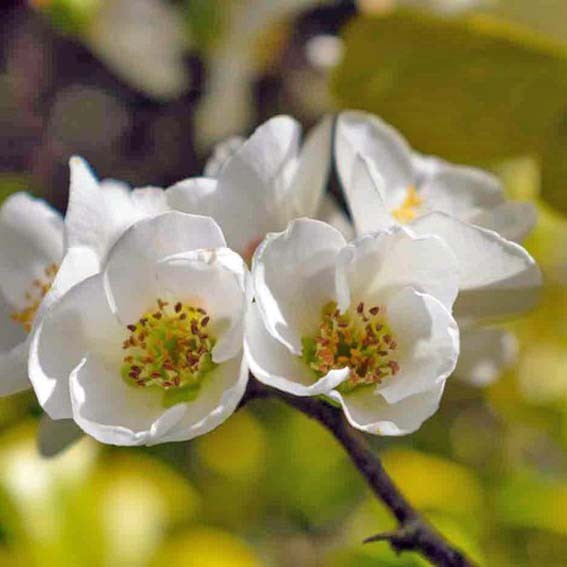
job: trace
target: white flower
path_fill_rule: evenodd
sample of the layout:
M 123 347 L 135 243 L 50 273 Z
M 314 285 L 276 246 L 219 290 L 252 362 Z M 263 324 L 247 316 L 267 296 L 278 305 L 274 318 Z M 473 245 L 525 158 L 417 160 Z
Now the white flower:
M 258 60 L 266 53 L 259 54 L 262 36 L 267 30 L 274 29 L 276 24 L 285 20 L 301 10 L 316 4 L 316 0 L 243 0 L 236 2 L 223 2 L 225 27 L 208 55 L 207 66 L 207 81 L 205 93 L 196 112 L 196 137 L 199 146 L 206 147 L 219 140 L 242 131 L 251 123 L 254 114 L 252 89 L 254 80 L 258 74 Z
M 340 214 L 324 196 L 331 155 L 331 139 L 332 119 L 328 116 L 312 131 L 300 149 L 300 126 L 295 120 L 287 116 L 276 116 L 262 125 L 246 140 L 234 137 L 219 145 L 205 168 L 205 173 L 211 177 L 187 179 L 167 189 L 167 201 L 174 210 L 212 216 L 220 225 L 230 246 L 249 261 L 257 246 L 268 232 L 283 230 L 292 219 L 302 216 L 315 216 L 324 207 L 325 214 L 332 215 L 340 223 Z M 344 221 L 345 229 L 348 229 L 348 222 Z
M 130 190 L 125 184 L 113 180 L 97 181 L 85 161 L 74 156 L 70 161 L 71 178 L 69 198 L 64 227 L 64 235 L 61 239 L 58 267 L 51 275 L 51 284 L 36 312 L 31 330 L 32 342 L 39 323 L 52 304 L 59 299 L 78 283 L 101 271 L 109 252 L 121 234 L 134 223 L 142 219 L 154 216 L 168 209 L 164 192 L 156 188 L 147 188 Z M 53 381 L 47 384 L 35 384 L 32 376 L 32 382 L 40 403 L 46 412 L 54 417 L 58 417 L 56 407 L 61 403 L 58 399 L 59 392 Z
M 6 396 L 30 387 L 27 375 L 27 363 L 29 348 L 29 333 L 40 305 L 52 282 L 63 255 L 63 219 L 59 213 L 42 200 L 36 199 L 25 193 L 17 193 L 7 198 L 0 210 L 0 396 Z
M 104 0 L 85 33 L 84 39 L 94 53 L 122 79 L 133 87 L 156 99 L 171 99 L 181 95 L 189 88 L 190 78 L 184 59 L 188 46 L 187 35 L 182 16 L 176 9 L 164 0 Z
M 32 341 L 29 370 L 37 395 L 52 418 L 61 419 L 72 418 L 82 430 L 102 442 L 120 445 L 137 445 L 186 440 L 209 431 L 225 420 L 235 409 L 244 392 L 248 373 L 242 354 L 243 321 L 249 299 L 246 267 L 238 255 L 227 248 L 221 230 L 211 218 L 167 211 L 159 216 L 136 223 L 118 239 L 107 258 L 102 271 L 76 285 L 52 305 L 37 325 Z
M 435 158 L 423 157 L 412 152 L 407 143 L 395 130 L 375 117 L 361 112 L 344 112 L 338 118 L 334 152 L 339 174 L 358 234 L 404 224 L 417 234 L 432 234 L 441 237 L 457 257 L 459 268 L 459 296 L 455 305 L 455 314 L 463 329 L 482 322 L 491 322 L 532 308 L 537 300 L 542 274 L 533 259 L 522 247 L 508 239 L 519 240 L 531 230 L 535 221 L 535 213 L 531 204 L 507 202 L 496 178 L 477 169 L 452 165 Z M 488 367 L 487 356 L 492 367 L 501 367 L 504 360 L 493 348 L 483 352 L 479 350 L 479 344 L 488 344 L 495 330 L 489 329 L 481 342 L 476 334 L 473 346 L 479 359 L 484 361 L 484 368 Z M 474 382 L 489 382 L 487 373 L 482 380 L 476 375 L 464 376 Z M 468 341 L 469 333 L 463 333 L 462 341 Z M 470 364 L 463 364 L 461 369 L 474 367 Z M 470 352 L 470 348 L 463 346 L 463 352 Z M 493 378 L 497 372 L 489 372 Z
M 293 222 L 284 233 L 269 235 L 255 254 L 252 272 L 256 300 L 249 312 L 245 338 L 245 350 L 250 369 L 259 380 L 271 386 L 299 396 L 327 395 L 341 404 L 351 425 L 369 433 L 399 435 L 413 432 L 436 411 L 447 378 L 455 367 L 459 351 L 458 329 L 450 311 L 457 292 L 457 264 L 449 248 L 437 237 L 416 236 L 401 226 L 362 237 L 348 245 L 342 235 L 331 226 L 316 220 L 300 219 Z
M 505 238 L 520 242 L 534 227 L 536 220 L 536 208 L 530 203 L 507 201 L 500 183 L 496 177 L 476 168 L 454 165 L 437 158 L 420 155 L 412 151 L 406 140 L 393 128 L 375 116 L 360 111 L 346 111 L 338 116 L 334 151 L 339 175 L 359 230 L 363 231 L 376 229 L 376 217 L 366 209 L 368 198 L 353 189 L 353 176 L 357 154 L 364 155 L 382 177 L 384 184 L 381 190 L 383 205 L 394 222 L 405 224 L 411 223 L 432 212 L 441 212 L 463 221 L 493 230 Z

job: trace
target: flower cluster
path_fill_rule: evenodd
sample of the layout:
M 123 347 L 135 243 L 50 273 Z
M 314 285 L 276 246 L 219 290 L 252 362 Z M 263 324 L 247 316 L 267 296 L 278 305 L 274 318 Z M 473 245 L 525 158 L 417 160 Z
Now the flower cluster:
M 506 337 L 498 328 L 484 326 L 531 307 L 540 283 L 540 272 L 530 255 L 518 244 L 535 223 L 532 207 L 507 201 L 497 180 L 487 173 L 416 154 L 396 131 L 375 117 L 354 111 L 322 119 L 301 145 L 299 124 L 289 117 L 276 116 L 258 128 L 249 139 L 233 138 L 217 147 L 202 176 L 183 180 L 165 190 L 150 187 L 134 189 L 114 180 L 98 181 L 82 158 L 72 157 L 69 201 L 65 219 L 43 202 L 20 192 L 7 199 L 0 210 L 0 394 L 7 395 L 32 386 L 47 416 L 41 438 L 73 437 L 52 420 L 61 420 L 103 442 L 121 445 L 145 445 L 190 439 L 214 429 L 236 410 L 251 374 L 264 384 L 296 396 L 320 396 L 341 407 L 352 426 L 373 434 L 400 435 L 415 431 L 437 409 L 448 377 L 455 373 L 480 383 L 490 381 L 507 358 L 500 347 Z M 333 160 L 353 220 L 352 224 L 325 190 Z

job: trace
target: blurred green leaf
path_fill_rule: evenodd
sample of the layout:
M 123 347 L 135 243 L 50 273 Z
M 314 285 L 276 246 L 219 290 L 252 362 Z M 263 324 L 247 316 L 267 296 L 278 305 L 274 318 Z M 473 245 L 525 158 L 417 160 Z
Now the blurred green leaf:
M 544 153 L 567 110 L 567 49 L 525 30 L 485 16 L 472 16 L 462 19 L 443 19 L 420 13 L 396 12 L 386 17 L 359 17 L 352 21 L 345 33 L 345 56 L 334 77 L 334 91 L 340 106 L 357 108 L 377 113 L 400 129 L 419 150 L 463 162 L 490 162 L 511 156 Z M 550 156 L 547 160 L 558 169 L 567 169 L 567 160 Z M 547 180 L 550 186 L 565 176 L 558 172 L 554 180 L 549 166 Z M 557 144 L 551 144 L 554 151 L 560 151 Z

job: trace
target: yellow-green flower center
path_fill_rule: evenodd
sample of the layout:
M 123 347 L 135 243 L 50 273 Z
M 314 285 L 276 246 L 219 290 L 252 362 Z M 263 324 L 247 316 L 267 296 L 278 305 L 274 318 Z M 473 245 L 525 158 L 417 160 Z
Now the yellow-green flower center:
M 124 356 L 121 371 L 122 378 L 133 387 L 160 389 L 163 393 L 163 405 L 169 407 L 178 403 L 195 399 L 198 394 L 204 377 L 217 366 L 212 359 L 212 350 L 216 341 L 207 330 L 211 318 L 204 309 L 179 302 L 173 304 L 157 299 L 157 309 L 146 312 L 136 323 L 127 326 L 129 335 L 123 344 Z
M 355 309 L 351 309 L 341 314 L 334 301 L 324 306 L 317 336 L 303 339 L 303 358 L 319 378 L 334 369 L 350 368 L 349 378 L 338 387 L 341 392 L 346 393 L 363 386 L 380 384 L 386 377 L 396 375 L 400 366 L 394 358 L 397 345 L 387 322 L 384 307 L 374 306 L 367 309 L 363 303 L 359 303 Z
M 26 332 L 30 332 L 38 309 L 43 299 L 50 289 L 59 268 L 58 264 L 51 264 L 44 269 L 44 277 L 38 278 L 33 281 L 31 287 L 25 294 L 25 299 L 26 303 L 24 308 L 18 311 L 15 311 L 10 314 L 11 319 L 21 325 Z

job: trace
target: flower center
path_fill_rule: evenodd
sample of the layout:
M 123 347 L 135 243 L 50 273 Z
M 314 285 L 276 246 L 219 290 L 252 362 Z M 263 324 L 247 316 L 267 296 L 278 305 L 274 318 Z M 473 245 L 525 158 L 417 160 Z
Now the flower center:
M 173 304 L 157 299 L 157 309 L 146 312 L 136 323 L 126 326 L 130 334 L 121 347 L 125 351 L 120 375 L 128 384 L 138 388 L 159 388 L 163 393 L 163 406 L 170 407 L 181 402 L 194 400 L 197 396 L 205 376 L 217 366 L 212 359 L 212 350 L 216 341 L 206 330 L 211 318 L 204 309 L 179 302 Z
M 410 185 L 407 190 L 406 196 L 401 205 L 392 211 L 392 215 L 400 222 L 405 224 L 412 221 L 417 217 L 418 209 L 423 203 L 423 199 L 418 194 L 414 186 Z
M 338 387 L 339 392 L 348 393 L 361 386 L 379 384 L 387 377 L 398 373 L 399 365 L 393 357 L 397 346 L 385 317 L 384 307 L 376 306 L 366 309 L 364 303 L 359 303 L 355 310 L 350 310 L 341 315 L 334 301 L 323 307 L 322 318 L 317 335 L 313 338 L 302 339 L 303 349 L 303 358 L 319 378 L 332 370 L 346 367 L 350 368 L 349 378 Z
M 59 268 L 58 264 L 53 263 L 44 269 L 44 277 L 38 278 L 33 281 L 30 289 L 25 294 L 25 306 L 22 310 L 12 312 L 10 316 L 12 320 L 22 325 L 26 332 L 30 332 L 38 309 L 43 299 L 50 289 Z

